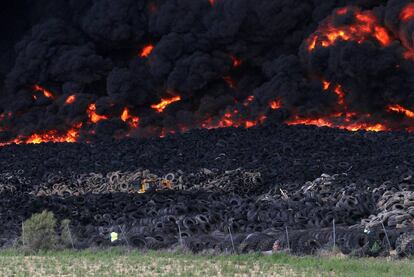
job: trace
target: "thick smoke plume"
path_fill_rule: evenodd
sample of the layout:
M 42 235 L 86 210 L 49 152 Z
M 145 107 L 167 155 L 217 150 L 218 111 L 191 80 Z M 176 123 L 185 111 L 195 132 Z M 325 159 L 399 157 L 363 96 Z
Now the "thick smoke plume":
M 196 128 L 239 127 L 250 127 L 275 121 L 290 124 L 310 124 L 356 130 L 414 130 L 414 2 L 406 0 L 375 1 L 371 0 L 338 1 L 294 0 L 141 0 L 63 0 L 47 1 L 19 0 L 2 12 L 1 22 L 3 38 L 0 44 L 2 63 L 0 67 L 1 93 L 0 139 L 2 145 L 13 143 L 65 142 L 88 141 L 98 137 L 122 138 L 153 135 L 160 136 Z

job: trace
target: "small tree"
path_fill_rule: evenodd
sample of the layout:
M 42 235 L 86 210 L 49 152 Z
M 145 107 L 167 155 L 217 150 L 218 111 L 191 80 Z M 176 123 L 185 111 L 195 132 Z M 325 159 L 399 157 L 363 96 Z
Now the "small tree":
M 49 250 L 56 249 L 58 240 L 55 228 L 56 228 L 56 220 L 53 213 L 46 211 L 41 212 L 43 213 L 33 214 L 31 218 L 27 220 L 23 223 L 22 237 L 23 247 L 34 251 L 45 250 Z

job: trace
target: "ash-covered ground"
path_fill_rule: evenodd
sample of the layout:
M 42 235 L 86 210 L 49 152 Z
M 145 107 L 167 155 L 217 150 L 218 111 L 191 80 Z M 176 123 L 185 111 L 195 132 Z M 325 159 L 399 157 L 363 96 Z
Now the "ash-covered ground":
M 21 222 L 35 213 L 46 209 L 54 212 L 58 219 L 70 219 L 76 247 L 110 246 L 108 234 L 114 230 L 124 234 L 118 244 L 135 247 L 152 249 L 169 248 L 182 245 L 196 252 L 209 249 L 217 251 L 233 251 L 233 241 L 235 250 L 241 252 L 271 250 L 276 244 L 278 249 L 289 248 L 296 253 L 312 253 L 320 248 L 333 245 L 333 223 L 336 231 L 335 242 L 344 253 L 375 256 L 388 254 L 390 246 L 403 255 L 411 242 L 408 235 L 413 225 L 414 197 L 413 180 L 414 147 L 412 134 L 401 132 L 351 132 L 332 129 L 301 126 L 270 125 L 247 129 L 233 129 L 199 130 L 158 139 L 108 141 L 86 144 L 67 144 L 13 145 L 0 148 L 0 224 L 5 227 L 0 230 L 0 242 L 5 247 L 11 245 L 20 234 Z M 384 227 L 387 231 L 391 246 L 386 239 Z

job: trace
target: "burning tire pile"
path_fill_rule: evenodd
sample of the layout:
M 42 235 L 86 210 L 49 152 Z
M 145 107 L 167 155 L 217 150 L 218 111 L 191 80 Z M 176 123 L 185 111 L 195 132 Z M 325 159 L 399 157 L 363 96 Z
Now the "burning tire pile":
M 378 256 L 387 254 L 394 249 L 402 256 L 412 253 L 414 219 L 413 182 L 412 169 L 414 161 L 412 137 L 406 133 L 392 133 L 350 132 L 324 128 L 277 125 L 245 129 L 200 130 L 161 139 L 108 141 L 94 144 L 52 144 L 8 146 L 0 149 L 0 223 L 3 227 L 0 232 L 1 247 L 11 246 L 20 235 L 22 222 L 33 214 L 45 210 L 53 211 L 59 220 L 70 219 L 76 248 L 81 248 L 120 245 L 143 249 L 168 249 L 180 246 L 195 252 L 210 250 L 220 252 L 279 251 L 288 250 L 298 254 L 312 254 L 320 249 L 336 246 L 345 254 Z M 110 243 L 109 234 L 114 231 L 121 235 L 116 243 Z
M 16 0 L 5 9 L 0 19 L 3 30 L 0 45 L 0 219 L 0 247 L 11 246 L 20 235 L 22 221 L 45 209 L 53 211 L 59 220 L 70 219 L 76 248 L 121 244 L 136 248 L 157 249 L 184 247 L 194 251 L 291 251 L 298 254 L 313 253 L 321 248 L 337 246 L 344 254 L 383 256 L 395 249 L 401 257 L 413 253 L 414 183 L 414 126 L 414 4 L 411 0 L 284 1 L 262 0 L 66 0 L 44 1 Z M 108 242 L 111 231 L 121 234 L 116 244 Z

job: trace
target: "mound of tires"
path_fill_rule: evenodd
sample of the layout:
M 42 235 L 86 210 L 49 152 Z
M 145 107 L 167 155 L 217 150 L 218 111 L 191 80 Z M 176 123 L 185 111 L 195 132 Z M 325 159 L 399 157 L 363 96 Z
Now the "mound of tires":
M 403 133 L 352 133 L 336 130 L 305 127 L 267 126 L 249 130 L 233 129 L 208 131 L 202 130 L 158 140 L 103 142 L 95 144 L 55 144 L 11 146 L 0 149 L 0 247 L 12 246 L 20 235 L 22 222 L 33 214 L 46 210 L 53 211 L 58 220 L 69 219 L 76 248 L 101 247 L 120 245 L 143 249 L 164 249 L 183 247 L 195 252 L 206 251 L 230 252 L 271 251 L 288 251 L 299 254 L 311 254 L 326 248 L 336 247 L 345 254 L 376 256 L 385 255 L 395 249 L 400 257 L 413 253 L 414 205 L 414 180 L 411 173 L 414 147 L 410 135 Z M 111 232 L 119 233 L 119 240 L 111 243 L 109 236 Z
M 204 169 L 193 174 L 169 173 L 161 177 L 144 170 L 126 174 L 118 172 L 102 175 L 94 174 L 82 175 L 75 179 L 53 179 L 47 184 L 42 184 L 32 191 L 15 187 L 11 191 L 3 190 L 0 202 L 1 225 L 0 238 L 3 246 L 10 246 L 20 235 L 21 222 L 28 218 L 31 214 L 40 212 L 45 209 L 53 212 L 59 220 L 70 219 L 76 248 L 103 247 L 118 245 L 147 249 L 165 249 L 180 246 L 195 252 L 210 250 L 221 252 L 233 252 L 270 251 L 277 241 L 280 248 L 299 254 L 311 254 L 321 249 L 336 246 L 345 254 L 379 256 L 396 247 L 395 242 L 399 236 L 409 230 L 409 224 L 396 228 L 382 220 L 388 228 L 367 224 L 370 218 L 381 218 L 381 211 L 377 208 L 389 195 L 388 191 L 379 196 L 380 189 L 348 182 L 346 173 L 330 176 L 325 174 L 311 182 L 302 185 L 290 184 L 276 186 L 265 194 L 248 194 L 243 185 L 260 184 L 260 173 L 253 173 L 241 169 L 220 173 Z M 120 233 L 120 239 L 115 244 L 109 240 L 110 232 Z M 239 192 L 223 190 L 229 184 L 239 188 Z M 141 191 L 144 184 L 148 186 L 146 191 Z M 403 250 L 411 246 L 399 246 Z M 191 183 L 196 178 L 200 183 Z M 10 187 L 12 183 L 3 186 Z

